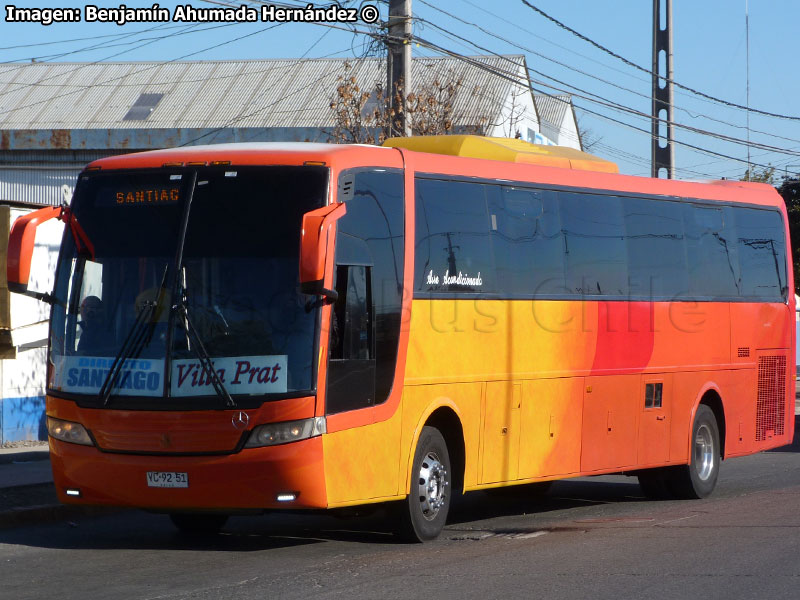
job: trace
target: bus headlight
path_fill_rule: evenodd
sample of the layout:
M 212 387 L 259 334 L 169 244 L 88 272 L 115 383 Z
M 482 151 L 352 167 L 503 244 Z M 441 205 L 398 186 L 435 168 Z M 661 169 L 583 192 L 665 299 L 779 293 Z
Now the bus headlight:
M 250 448 L 282 444 L 306 439 L 326 433 L 326 421 L 324 417 L 261 425 L 254 428 L 250 435 L 245 447 Z
M 49 435 L 56 439 L 67 442 L 83 445 L 93 446 L 94 444 L 86 429 L 80 424 L 53 418 L 47 416 L 47 427 Z

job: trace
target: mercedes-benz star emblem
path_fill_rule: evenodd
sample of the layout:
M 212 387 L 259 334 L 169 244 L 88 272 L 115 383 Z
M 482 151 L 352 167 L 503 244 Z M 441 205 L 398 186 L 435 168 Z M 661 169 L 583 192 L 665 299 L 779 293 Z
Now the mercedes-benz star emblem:
M 249 424 L 250 419 L 248 414 L 243 411 L 238 411 L 232 418 L 232 423 L 234 427 L 238 430 L 242 430 L 246 428 Z

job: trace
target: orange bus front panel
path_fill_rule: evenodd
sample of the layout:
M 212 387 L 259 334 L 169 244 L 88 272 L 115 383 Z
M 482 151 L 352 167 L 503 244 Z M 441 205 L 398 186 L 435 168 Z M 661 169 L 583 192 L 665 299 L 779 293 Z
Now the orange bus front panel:
M 245 449 L 235 454 L 215 456 L 156 456 L 104 453 L 94 448 L 50 439 L 50 451 L 56 489 L 61 502 L 94 505 L 126 506 L 168 511 L 215 509 L 221 510 L 254 509 L 327 508 L 323 467 L 321 438 L 317 437 L 303 441 L 263 448 Z M 147 475 L 149 471 L 187 473 L 188 488 L 165 488 L 149 487 Z M 296 493 L 297 499 L 290 503 L 277 501 L 278 494 Z M 67 495 L 68 489 L 81 491 L 79 497 Z
M 138 507 L 160 509 L 199 509 L 322 508 L 327 506 L 323 466 L 322 443 L 319 437 L 282 445 L 237 450 L 246 431 L 235 428 L 233 418 L 243 412 L 250 426 L 312 417 L 314 413 L 314 397 L 308 397 L 265 403 L 258 409 L 247 410 L 187 411 L 132 411 L 80 408 L 74 402 L 47 396 L 47 416 L 79 423 L 86 427 L 98 444 L 97 448 L 50 440 L 52 466 L 59 498 L 64 502 Z M 158 488 L 148 486 L 146 473 L 151 472 L 187 473 L 188 488 Z M 284 492 L 298 493 L 297 501 L 289 503 L 277 503 L 277 495 Z M 66 495 L 67 488 L 80 490 L 80 497 Z

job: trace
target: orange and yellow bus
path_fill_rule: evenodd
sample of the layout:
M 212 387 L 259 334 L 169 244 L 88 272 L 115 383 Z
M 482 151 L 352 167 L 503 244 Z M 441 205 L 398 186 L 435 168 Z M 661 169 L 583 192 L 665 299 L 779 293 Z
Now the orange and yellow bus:
M 647 496 L 706 497 L 715 487 L 721 460 L 790 443 L 793 438 L 795 309 L 785 207 L 771 186 L 736 182 L 681 182 L 618 175 L 615 165 L 577 151 L 528 145 L 520 141 L 454 136 L 389 140 L 386 147 L 309 144 L 234 144 L 148 152 L 97 160 L 82 172 L 70 207 L 44 209 L 16 222 L 9 241 L 8 279 L 11 290 L 26 293 L 35 228 L 54 216 L 66 222 L 54 290 L 40 297 L 52 303 L 46 410 L 55 485 L 64 503 L 137 507 L 169 514 L 180 530 L 214 531 L 232 514 L 266 510 L 326 509 L 389 502 L 401 508 L 403 533 L 416 541 L 436 538 L 446 521 L 451 498 L 459 492 L 603 473 L 637 474 Z

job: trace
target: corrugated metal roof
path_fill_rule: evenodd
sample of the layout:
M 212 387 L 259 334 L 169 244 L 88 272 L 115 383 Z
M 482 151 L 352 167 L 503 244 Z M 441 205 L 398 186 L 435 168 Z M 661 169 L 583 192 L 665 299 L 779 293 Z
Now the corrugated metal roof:
M 41 149 L 39 150 L 20 150 L 12 151 L 6 150 L 0 153 L 0 168 L 19 167 L 56 167 L 72 169 L 81 168 L 90 162 L 104 157 L 126 153 L 126 150 L 61 150 Z
M 561 128 L 566 112 L 572 109 L 572 100 L 571 96 L 566 94 L 554 95 L 544 95 L 536 94 L 534 97 L 541 125 L 550 127 L 557 130 Z
M 59 205 L 64 201 L 69 201 L 72 195 L 77 178 L 82 168 L 14 168 L 0 167 L 0 201 L 13 202 L 22 202 L 32 204 Z
M 362 89 L 371 89 L 376 82 L 385 82 L 385 62 L 379 58 L 350 59 L 348 72 L 343 59 L 317 59 L 120 63 L 62 63 L 0 64 L 0 130 L 157 129 L 234 127 L 243 128 L 328 128 L 333 126 L 333 113 L 330 107 L 339 78 L 352 72 Z M 524 72 L 524 58 L 520 56 L 474 58 L 475 62 L 486 66 L 489 70 L 449 57 L 420 57 L 413 59 L 414 88 L 437 81 L 462 80 L 454 105 L 455 122 L 462 126 L 478 126 L 482 119 L 495 120 L 513 84 L 489 71 L 501 71 L 519 78 Z M 164 94 L 163 98 L 145 120 L 122 120 L 142 93 Z

